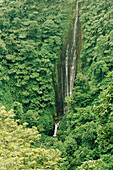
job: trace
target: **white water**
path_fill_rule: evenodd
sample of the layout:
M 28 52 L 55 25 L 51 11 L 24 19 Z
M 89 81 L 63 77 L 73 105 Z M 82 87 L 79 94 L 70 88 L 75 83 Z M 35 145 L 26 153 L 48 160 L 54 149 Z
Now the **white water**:
M 73 54 L 72 64 L 70 70 L 70 94 L 69 94 L 71 97 L 73 86 L 74 88 L 74 83 L 76 71 L 76 37 L 77 29 L 78 15 L 78 0 L 77 0 L 76 9 L 76 16 L 74 25 L 73 38 L 73 43 L 72 47 L 74 51 Z
M 66 63 L 64 68 L 62 63 L 61 70 L 61 80 L 62 96 L 62 100 L 66 99 L 65 98 L 65 97 L 73 95 L 72 94 L 72 90 L 74 86 L 74 82 L 76 73 L 76 36 L 77 30 L 78 14 L 78 0 L 77 0 L 76 7 L 76 15 L 74 25 L 73 33 L 73 37 L 72 46 L 67 45 L 66 50 L 66 56 L 65 61 L 61 61 Z M 58 136 L 55 134 L 57 134 L 57 130 L 61 121 L 59 121 L 59 122 L 55 124 L 54 134 L 53 137 L 54 137 Z M 70 110 L 65 110 L 64 108 L 64 113 L 66 113 Z M 64 90 L 65 91 L 65 95 L 64 92 Z M 65 67 L 65 71 L 64 69 Z M 65 73 L 65 77 L 64 75 Z M 64 89 L 65 87 L 65 90 Z
M 69 65 L 68 61 L 69 57 L 69 45 L 67 45 L 66 52 L 66 57 L 65 64 L 66 74 L 65 87 L 66 91 L 65 89 L 65 96 L 69 96 L 69 82 L 68 78 L 69 72 L 68 74 Z
M 59 121 L 59 122 L 55 124 L 55 128 L 53 137 L 54 137 L 58 136 L 56 135 L 57 131 L 57 129 L 61 121 Z
M 69 54 L 68 50 L 69 52 L 68 48 L 69 50 L 69 45 L 67 46 L 66 53 L 66 66 L 65 64 L 66 69 L 66 87 L 65 92 L 66 90 L 65 97 L 73 95 L 72 94 L 72 90 L 74 86 L 74 82 L 76 73 L 76 36 L 77 30 L 78 14 L 78 0 L 77 0 L 76 7 L 76 15 L 74 24 L 73 35 L 73 40 L 71 49 L 70 54 Z M 70 65 L 67 64 L 67 60 L 69 62 L 70 59 Z M 70 71 L 67 72 L 67 70 L 68 70 Z
M 65 89 L 64 100 L 67 97 L 72 95 L 72 90 L 74 86 L 74 82 L 76 74 L 76 42 L 77 44 L 76 40 L 77 42 L 76 38 L 77 30 L 78 14 L 78 0 L 77 0 L 76 7 L 76 15 L 74 23 L 73 33 L 73 37 L 72 44 L 67 45 L 66 50 L 65 65 L 65 77 L 64 75 L 65 79 L 64 81 L 65 83 Z M 66 114 L 69 110 L 65 108 L 64 109 L 64 114 Z

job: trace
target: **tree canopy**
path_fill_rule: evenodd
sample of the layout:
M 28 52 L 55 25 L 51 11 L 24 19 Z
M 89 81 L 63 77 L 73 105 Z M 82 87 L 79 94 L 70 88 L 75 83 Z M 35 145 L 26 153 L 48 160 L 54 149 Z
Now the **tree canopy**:
M 55 170 L 95 169 L 109 170 L 113 169 L 113 80 L 113 0 L 79 0 L 79 17 L 77 25 L 77 33 L 76 37 L 77 41 L 76 47 L 77 57 L 77 70 L 71 97 L 64 99 L 67 104 L 67 113 L 62 115 L 60 109 L 63 99 L 62 95 L 65 90 L 61 88 L 62 82 L 61 69 L 64 73 L 63 76 L 65 76 L 65 70 L 66 46 L 72 42 L 73 38 L 73 30 L 74 20 L 76 16 L 76 0 L 1 0 L 0 3 L 0 109 L 0 169 L 10 170 L 17 169 L 50 169 Z M 57 132 L 57 137 L 53 139 L 54 125 L 59 120 L 61 121 Z
M 38 133 L 37 128 L 33 126 L 32 128 L 26 128 L 27 122 L 22 125 L 18 125 L 19 120 L 14 121 L 16 120 L 13 119 L 14 115 L 13 110 L 7 111 L 9 112 L 6 111 L 4 106 L 2 106 L 0 110 L 0 169 L 10 169 L 8 170 L 17 169 L 56 169 L 56 170 L 60 169 L 62 159 L 60 158 L 61 152 L 57 150 L 41 148 L 40 140 L 41 135 Z M 35 149 L 34 144 L 38 142 L 40 146 L 40 147 Z

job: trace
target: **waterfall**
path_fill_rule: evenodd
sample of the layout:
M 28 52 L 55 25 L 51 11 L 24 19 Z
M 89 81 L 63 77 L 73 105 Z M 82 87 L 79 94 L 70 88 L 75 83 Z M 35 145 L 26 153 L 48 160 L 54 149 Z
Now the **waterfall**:
M 78 15 L 78 0 L 77 0 L 76 9 L 76 15 L 74 24 L 73 39 L 73 43 L 72 48 L 73 50 L 71 51 L 74 51 L 73 54 L 72 64 L 70 70 L 71 68 L 70 73 L 70 95 L 71 97 L 73 86 L 74 88 L 74 83 L 76 71 L 76 37 L 77 29 Z
M 70 110 L 65 110 L 65 98 L 72 95 L 72 90 L 74 86 L 74 82 L 76 74 L 76 51 L 77 53 L 76 46 L 77 48 L 76 44 L 77 44 L 76 38 L 77 30 L 78 14 L 78 0 L 76 2 L 76 15 L 74 23 L 73 32 L 73 38 L 71 42 L 72 43 L 68 42 L 67 44 L 65 52 L 65 58 L 63 55 L 61 58 L 60 76 L 62 78 L 60 79 L 61 85 L 61 89 L 62 101 L 63 109 L 63 113 L 65 114 Z M 58 136 L 56 135 L 58 127 L 61 121 L 57 122 L 59 123 L 55 123 L 55 128 L 53 137 L 54 137 Z
M 55 123 L 55 128 L 53 137 L 54 137 L 58 136 L 56 135 L 57 131 L 57 129 L 61 121 L 57 122 L 59 123 Z
M 65 92 L 65 96 L 69 96 L 69 83 L 68 74 L 69 64 L 68 59 L 69 61 L 69 45 L 67 45 L 66 52 L 65 66 L 66 77 L 65 84 L 65 90 L 66 88 Z
M 76 74 L 76 57 L 77 49 L 76 51 L 77 44 L 76 46 L 77 42 L 76 38 L 77 30 L 78 14 L 78 0 L 77 0 L 76 5 L 76 15 L 74 23 L 73 32 L 73 38 L 71 43 L 68 43 L 67 47 L 66 48 L 65 64 L 65 71 L 64 76 L 65 74 L 64 79 L 66 79 L 62 82 L 65 82 L 65 88 L 64 101 L 65 99 L 65 98 L 72 95 L 72 90 L 74 86 L 74 82 Z M 66 114 L 69 110 L 64 109 L 64 114 Z
M 66 54 L 65 61 L 66 65 L 65 63 L 66 76 L 65 76 L 66 78 L 65 83 L 66 81 L 65 85 L 66 83 L 65 89 L 66 87 L 65 92 L 65 97 L 70 96 L 71 96 L 73 87 L 74 87 L 74 83 L 76 72 L 76 38 L 77 30 L 78 14 L 78 0 L 77 0 L 76 7 L 76 15 L 74 23 L 73 34 L 73 40 L 71 45 L 70 46 L 72 47 L 69 47 L 69 45 L 67 45 Z M 69 48 L 70 48 L 70 52 L 69 53 Z

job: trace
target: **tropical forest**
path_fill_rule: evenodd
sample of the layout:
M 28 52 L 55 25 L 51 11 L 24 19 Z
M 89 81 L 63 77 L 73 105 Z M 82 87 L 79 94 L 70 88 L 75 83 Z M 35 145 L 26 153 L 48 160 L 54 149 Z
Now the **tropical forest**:
M 113 0 L 0 0 L 0 170 L 56 170 L 113 170 Z

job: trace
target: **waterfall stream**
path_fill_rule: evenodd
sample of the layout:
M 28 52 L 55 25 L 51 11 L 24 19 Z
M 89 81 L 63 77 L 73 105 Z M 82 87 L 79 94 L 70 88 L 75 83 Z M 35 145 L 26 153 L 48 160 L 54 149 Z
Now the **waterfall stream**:
M 74 23 L 73 32 L 73 36 L 72 43 L 67 43 L 65 54 L 65 59 L 63 58 L 60 60 L 62 61 L 61 66 L 61 88 L 62 94 L 63 106 L 63 110 L 64 114 L 68 112 L 68 110 L 65 110 L 65 98 L 72 95 L 72 90 L 74 86 L 74 82 L 76 74 L 76 61 L 77 49 L 76 51 L 77 44 L 76 46 L 77 42 L 76 35 L 77 35 L 77 31 L 78 15 L 78 0 L 76 2 L 76 14 Z M 56 137 L 57 129 L 61 121 L 59 121 L 59 122 L 55 124 L 55 126 L 54 135 L 52 136 Z
M 66 76 L 65 87 L 66 90 L 65 91 L 65 96 L 69 96 L 69 85 L 68 80 L 69 82 L 68 78 L 69 74 L 68 75 L 69 65 L 69 60 L 68 62 L 69 58 L 69 45 L 67 45 L 66 53 L 65 66 L 66 71 L 65 69 L 66 72 Z
M 64 99 L 65 101 L 65 98 L 72 95 L 72 90 L 74 86 L 74 82 L 76 74 L 76 61 L 77 49 L 76 51 L 77 45 L 77 37 L 76 39 L 77 31 L 78 15 L 78 0 L 77 0 L 76 5 L 76 15 L 74 23 L 73 34 L 73 39 L 71 44 L 67 44 L 66 50 L 65 63 L 65 70 L 63 78 L 66 79 L 62 82 L 65 82 L 65 88 Z M 70 110 L 66 110 L 64 107 L 64 114 L 65 114 Z M 64 85 L 62 85 L 63 86 L 64 88 Z M 64 106 L 65 108 L 65 105 Z
M 58 136 L 56 135 L 57 131 L 57 129 L 61 121 L 59 121 L 59 122 L 55 124 L 55 128 L 53 137 L 54 137 Z
M 73 86 L 74 88 L 74 83 L 76 72 L 76 37 L 77 29 L 78 15 L 78 0 L 77 0 L 76 9 L 76 14 L 74 26 L 73 37 L 73 47 L 72 45 L 73 50 L 71 51 L 74 51 L 73 54 L 72 64 L 70 70 L 71 68 L 70 73 L 70 95 L 71 97 Z

